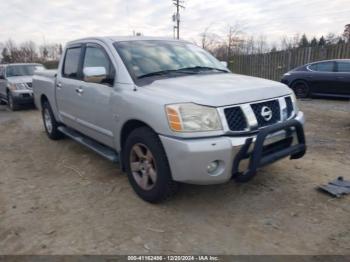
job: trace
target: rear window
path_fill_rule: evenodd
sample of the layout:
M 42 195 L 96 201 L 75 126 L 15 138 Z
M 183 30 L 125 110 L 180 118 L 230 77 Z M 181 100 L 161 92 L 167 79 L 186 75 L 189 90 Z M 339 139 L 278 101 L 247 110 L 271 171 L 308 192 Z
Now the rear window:
M 71 48 L 67 49 L 65 57 L 64 65 L 62 74 L 63 74 L 64 77 L 71 78 L 75 79 L 78 78 L 79 61 L 80 61 L 81 47 L 73 47 L 75 48 Z
M 350 62 L 337 62 L 338 68 L 338 72 L 350 72 Z

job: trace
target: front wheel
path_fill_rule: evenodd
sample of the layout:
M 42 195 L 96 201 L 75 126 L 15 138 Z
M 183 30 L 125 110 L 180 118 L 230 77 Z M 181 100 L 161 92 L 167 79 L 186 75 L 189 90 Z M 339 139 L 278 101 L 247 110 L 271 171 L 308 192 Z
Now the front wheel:
M 14 100 L 12 95 L 11 92 L 8 92 L 7 96 L 8 106 L 9 107 L 11 111 L 15 111 L 19 109 L 19 107 Z
M 292 89 L 294 92 L 297 98 L 306 98 L 308 97 L 310 92 L 309 87 L 305 82 L 297 82 L 292 85 Z
M 129 181 L 137 195 L 147 202 L 155 203 L 163 201 L 176 193 L 178 189 L 179 184 L 172 180 L 171 172 L 164 149 L 156 133 L 154 133 L 150 128 L 144 127 L 135 129 L 128 137 L 125 145 L 124 156 L 124 163 L 125 163 Z
M 57 140 L 62 138 L 63 136 L 63 134 L 58 130 L 59 124 L 55 119 L 50 105 L 49 102 L 45 101 L 42 106 L 42 116 L 45 129 L 46 132 L 49 138 L 53 140 Z

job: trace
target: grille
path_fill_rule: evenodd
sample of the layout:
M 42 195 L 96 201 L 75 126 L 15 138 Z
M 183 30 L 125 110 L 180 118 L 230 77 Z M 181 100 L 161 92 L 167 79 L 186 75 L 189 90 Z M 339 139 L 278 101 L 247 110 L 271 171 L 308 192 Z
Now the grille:
M 272 101 L 260 102 L 262 103 L 251 104 L 251 106 L 257 119 L 259 128 L 260 127 L 264 127 L 273 124 L 278 123 L 276 122 L 280 121 L 281 116 L 280 115 L 280 106 L 278 100 L 270 100 Z M 261 113 L 262 113 L 262 108 L 265 106 L 271 109 L 272 113 L 272 116 L 270 120 L 265 120 Z
M 287 118 L 291 117 L 291 116 L 293 112 L 293 105 L 291 97 L 287 97 L 285 98 L 287 113 Z
M 227 121 L 229 127 L 231 131 L 244 131 L 247 127 L 247 123 L 243 112 L 241 108 L 239 107 L 234 107 L 230 108 L 226 108 L 224 111 Z

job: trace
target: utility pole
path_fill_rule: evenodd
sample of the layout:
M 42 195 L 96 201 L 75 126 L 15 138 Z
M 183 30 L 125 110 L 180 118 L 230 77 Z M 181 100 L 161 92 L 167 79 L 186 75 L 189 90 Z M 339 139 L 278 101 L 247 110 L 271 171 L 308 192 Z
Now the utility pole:
M 174 5 L 175 5 L 176 9 L 176 14 L 173 15 L 173 21 L 176 22 L 176 26 L 174 26 L 174 34 L 176 28 L 176 38 L 179 39 L 180 37 L 180 8 L 184 8 L 182 9 L 186 8 L 182 5 L 184 2 L 183 0 L 172 0 Z

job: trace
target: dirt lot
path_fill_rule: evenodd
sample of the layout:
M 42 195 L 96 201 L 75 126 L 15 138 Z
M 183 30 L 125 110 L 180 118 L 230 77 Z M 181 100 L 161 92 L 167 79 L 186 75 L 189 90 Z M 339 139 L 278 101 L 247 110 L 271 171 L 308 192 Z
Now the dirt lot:
M 214 254 L 350 254 L 350 196 L 339 199 L 334 199 L 315 190 L 315 187 L 339 176 L 350 177 L 350 102 L 314 99 L 299 102 L 307 118 L 308 152 L 304 159 L 294 161 L 284 160 L 260 171 L 258 176 L 248 184 L 240 185 L 233 183 L 216 186 L 197 186 L 185 185 L 177 196 L 170 201 L 160 205 L 147 204 L 138 198 L 129 186 L 126 176 L 119 171 L 118 167 L 69 139 L 56 142 L 48 140 L 44 132 L 39 112 L 32 109 L 9 113 L 4 106 L 0 107 L 0 254 L 165 254 L 209 253 Z

